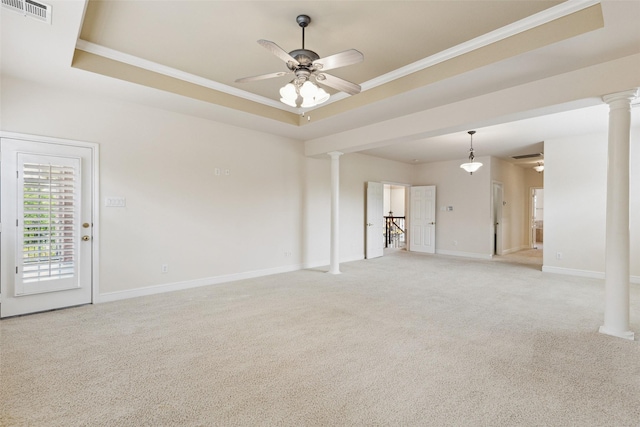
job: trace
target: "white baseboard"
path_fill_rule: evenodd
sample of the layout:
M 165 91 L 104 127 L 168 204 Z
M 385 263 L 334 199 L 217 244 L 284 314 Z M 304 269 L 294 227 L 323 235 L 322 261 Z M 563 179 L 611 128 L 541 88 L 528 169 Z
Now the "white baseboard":
M 550 273 L 582 277 L 601 279 L 605 279 L 605 274 L 606 273 L 602 272 L 574 269 L 564 268 L 560 267 L 546 266 L 543 265 L 542 270 L 543 272 Z M 635 284 L 640 284 L 640 276 L 630 276 L 630 283 Z
M 289 272 L 297 271 L 302 269 L 324 267 L 330 264 L 329 259 L 324 261 L 310 262 L 303 265 L 293 265 L 274 268 L 220 276 L 157 285 L 146 287 L 100 294 L 93 303 L 103 303 L 138 297 L 213 285 Z M 542 266 L 542 272 L 592 278 L 605 279 L 604 272 L 599 272 L 556 267 Z M 479 259 L 491 259 L 491 255 L 453 251 L 439 250 L 437 254 Z M 341 260 L 341 263 L 363 260 L 364 256 L 356 256 L 351 259 Z M 634 284 L 640 284 L 640 276 L 630 276 L 630 282 Z
M 302 265 L 291 265 L 287 266 L 274 268 L 227 275 L 217 276 L 193 280 L 163 284 L 146 287 L 100 294 L 94 303 L 100 303 L 109 302 L 132 298 L 188 289 L 242 280 L 295 271 L 302 269 Z
M 543 265 L 542 271 L 546 273 L 550 273 L 582 277 L 601 279 L 605 278 L 604 272 L 591 271 L 587 270 L 574 269 L 558 267 L 549 266 Z
M 519 247 L 513 248 L 505 250 L 502 251 L 502 255 L 506 255 L 517 252 L 523 250 L 528 249 L 532 249 L 528 246 L 521 246 Z

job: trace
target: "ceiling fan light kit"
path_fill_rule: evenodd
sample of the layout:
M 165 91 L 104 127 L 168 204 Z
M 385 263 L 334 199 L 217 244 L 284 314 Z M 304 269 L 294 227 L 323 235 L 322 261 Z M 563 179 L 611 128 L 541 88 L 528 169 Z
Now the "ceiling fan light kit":
M 286 63 L 289 72 L 279 72 L 238 79 L 235 81 L 239 83 L 261 80 L 293 74 L 295 78 L 280 89 L 280 102 L 292 107 L 311 108 L 326 102 L 330 98 L 330 94 L 311 80 L 313 78 L 316 82 L 351 95 L 358 94 L 362 90 L 359 85 L 325 73 L 325 71 L 362 62 L 364 57 L 359 51 L 352 49 L 323 58 L 313 51 L 304 48 L 305 35 L 304 31 L 311 21 L 309 15 L 299 15 L 295 20 L 302 29 L 302 48 L 294 50 L 288 53 L 271 41 L 260 39 L 258 43 Z
M 469 162 L 464 164 L 460 165 L 460 167 L 471 174 L 471 175 L 479 169 L 483 164 L 479 162 L 475 162 L 474 158 L 475 160 L 473 145 L 473 135 L 477 132 L 473 130 L 468 132 L 471 138 L 469 158 Z

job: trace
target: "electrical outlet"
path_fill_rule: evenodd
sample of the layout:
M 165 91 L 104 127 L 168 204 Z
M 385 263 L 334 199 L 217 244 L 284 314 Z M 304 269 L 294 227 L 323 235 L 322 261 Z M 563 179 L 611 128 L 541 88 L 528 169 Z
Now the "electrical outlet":
M 556 260 L 562 260 L 563 256 L 562 252 L 556 252 Z
M 161 273 L 168 273 L 169 269 L 169 268 L 168 264 L 162 264 L 161 267 Z

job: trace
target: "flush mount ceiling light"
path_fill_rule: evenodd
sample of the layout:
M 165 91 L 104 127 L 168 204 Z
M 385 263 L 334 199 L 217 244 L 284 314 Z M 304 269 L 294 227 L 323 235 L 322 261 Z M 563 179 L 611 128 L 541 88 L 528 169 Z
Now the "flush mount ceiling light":
M 469 157 L 469 162 L 464 164 L 460 165 L 461 168 L 468 172 L 472 175 L 476 171 L 482 166 L 482 163 L 474 161 L 475 155 L 474 157 L 473 140 L 473 136 L 477 131 L 468 131 L 469 136 L 470 135 L 471 139 Z
M 540 173 L 544 170 L 544 164 L 543 164 L 540 162 L 539 161 L 536 167 L 535 165 L 533 169 Z
M 351 49 L 323 58 L 313 51 L 305 48 L 305 29 L 312 20 L 308 15 L 299 15 L 295 20 L 302 29 L 302 48 L 287 53 L 275 43 L 267 40 L 258 40 L 259 44 L 286 63 L 288 71 L 284 71 L 237 79 L 236 83 L 241 83 L 273 78 L 293 74 L 295 78 L 280 89 L 281 102 L 292 107 L 310 108 L 327 101 L 330 96 L 326 91 L 313 82 L 312 77 L 316 82 L 339 91 L 352 95 L 358 94 L 362 89 L 359 85 L 326 73 L 329 70 L 362 62 L 364 58 L 361 52 Z

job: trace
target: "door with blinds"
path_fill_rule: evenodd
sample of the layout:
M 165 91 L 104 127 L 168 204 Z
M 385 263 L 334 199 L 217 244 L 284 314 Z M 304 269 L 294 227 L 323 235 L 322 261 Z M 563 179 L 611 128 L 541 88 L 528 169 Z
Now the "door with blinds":
M 1 242 L 1 261 L 0 316 L 5 317 L 92 303 L 93 201 L 92 188 L 92 148 L 62 144 L 34 142 L 3 138 L 0 146 L 1 158 L 1 206 L 0 217 L 2 225 Z

